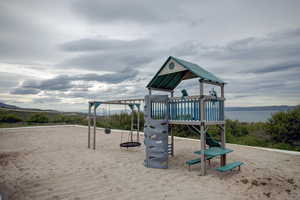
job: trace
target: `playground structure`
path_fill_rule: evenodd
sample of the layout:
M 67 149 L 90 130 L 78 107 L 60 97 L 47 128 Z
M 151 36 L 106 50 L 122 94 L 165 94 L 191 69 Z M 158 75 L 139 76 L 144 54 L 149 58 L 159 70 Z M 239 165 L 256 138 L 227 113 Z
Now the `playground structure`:
M 94 150 L 95 144 L 96 109 L 100 104 L 139 105 L 144 100 L 144 120 L 145 118 L 144 133 L 145 155 L 144 166 L 152 168 L 168 168 L 168 162 L 169 156 L 174 156 L 174 135 L 171 127 L 178 125 L 187 125 L 193 132 L 200 134 L 200 150 L 193 153 L 200 155 L 200 157 L 186 162 L 190 166 L 197 163 L 201 163 L 201 174 L 206 175 L 206 161 L 216 156 L 220 156 L 220 167 L 216 170 L 223 171 L 227 171 L 239 166 L 244 163 L 237 162 L 226 165 L 226 154 L 233 151 L 225 148 L 225 131 L 224 108 L 224 90 L 225 82 L 196 64 L 170 56 L 146 87 L 150 93 L 143 99 L 120 100 L 104 102 L 98 101 L 89 102 L 89 125 L 88 140 L 90 141 L 90 118 L 91 108 L 94 107 Z M 174 97 L 174 91 L 179 84 L 184 80 L 192 79 L 197 77 L 199 81 L 199 95 L 193 96 L 188 96 L 185 90 L 182 91 L 182 97 Z M 208 133 L 207 133 L 209 126 L 218 126 L 220 130 L 221 142 L 219 143 L 212 139 Z M 204 95 L 204 84 L 214 85 L 220 87 L 221 95 L 218 97 L 215 91 L 211 91 L 209 95 Z M 165 95 L 156 95 L 152 93 L 155 91 L 160 91 L 168 93 Z M 205 145 L 209 146 L 208 150 Z M 88 145 L 90 148 L 90 142 Z
M 206 140 L 206 134 L 209 126 L 216 125 L 220 127 L 221 141 L 220 147 L 214 148 L 225 149 L 225 132 L 224 109 L 224 88 L 225 82 L 206 70 L 195 64 L 170 56 L 166 61 L 147 86 L 149 93 L 145 98 L 145 127 L 144 131 L 145 135 L 146 155 L 145 164 L 147 167 L 160 168 L 168 168 L 168 154 L 174 156 L 174 137 L 172 129 L 173 125 L 185 125 L 189 126 L 199 133 L 201 142 L 201 150 L 199 162 L 201 163 L 201 174 L 206 175 L 206 157 L 205 153 L 207 141 Z M 199 95 L 195 96 L 191 96 L 183 95 L 183 97 L 174 97 L 174 91 L 181 81 L 194 78 L 199 78 Z M 213 95 L 204 95 L 204 84 L 209 84 L 220 87 L 221 92 L 221 96 Z M 226 165 L 226 154 L 221 154 L 221 167 Z M 156 90 L 169 93 L 169 95 L 155 95 L 151 93 Z M 168 132 L 171 136 L 171 144 L 168 143 Z

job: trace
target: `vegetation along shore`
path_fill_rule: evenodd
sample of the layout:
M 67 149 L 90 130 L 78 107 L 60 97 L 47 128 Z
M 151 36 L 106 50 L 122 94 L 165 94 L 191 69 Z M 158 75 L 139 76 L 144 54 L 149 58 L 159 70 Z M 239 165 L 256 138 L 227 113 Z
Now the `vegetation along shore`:
M 300 151 L 300 105 L 291 110 L 279 112 L 273 115 L 265 122 L 255 122 L 250 123 L 244 122 L 240 122 L 237 120 L 226 120 L 226 141 L 229 143 L 274 148 L 289 150 Z M 87 125 L 86 115 L 78 113 L 61 113 L 20 111 L 16 111 L 1 109 L 0 112 L 0 128 L 45 125 L 70 124 Z M 114 114 L 108 117 L 106 116 L 97 116 L 97 126 L 100 127 L 116 129 L 122 129 L 129 130 L 131 117 L 126 113 L 119 114 Z M 174 136 L 193 138 L 198 139 L 199 135 L 196 134 L 186 126 L 174 126 Z M 210 127 L 209 132 L 212 136 L 219 140 L 216 127 Z M 144 125 L 143 116 L 141 116 L 140 127 Z

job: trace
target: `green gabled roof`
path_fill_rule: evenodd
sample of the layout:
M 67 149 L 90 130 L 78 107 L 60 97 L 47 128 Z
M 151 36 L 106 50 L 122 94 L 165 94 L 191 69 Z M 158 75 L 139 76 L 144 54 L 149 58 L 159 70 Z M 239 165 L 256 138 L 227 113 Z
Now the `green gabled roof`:
M 213 74 L 207 71 L 198 65 L 178 58 L 171 56 L 169 56 L 169 57 L 147 86 L 147 88 L 154 88 L 159 89 L 172 90 L 177 87 L 177 86 L 182 80 L 194 78 L 198 78 L 215 83 L 224 84 L 225 84 L 225 82 Z M 182 67 L 184 68 L 179 71 L 171 72 L 160 75 L 160 73 L 166 66 L 171 59 L 176 62 Z

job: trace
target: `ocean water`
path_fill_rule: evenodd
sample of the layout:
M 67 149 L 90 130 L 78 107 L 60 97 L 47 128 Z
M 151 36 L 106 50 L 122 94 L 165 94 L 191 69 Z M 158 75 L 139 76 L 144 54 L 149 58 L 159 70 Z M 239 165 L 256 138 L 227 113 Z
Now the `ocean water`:
M 228 119 L 234 120 L 238 120 L 242 122 L 265 122 L 275 113 L 280 111 L 276 110 L 266 110 L 264 111 L 225 111 L 225 118 Z

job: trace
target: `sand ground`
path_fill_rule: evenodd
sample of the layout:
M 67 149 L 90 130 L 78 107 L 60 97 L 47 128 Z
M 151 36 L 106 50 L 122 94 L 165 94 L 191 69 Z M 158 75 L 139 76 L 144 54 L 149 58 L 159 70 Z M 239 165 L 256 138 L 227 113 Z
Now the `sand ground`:
M 219 159 L 214 159 L 211 166 L 208 170 L 206 176 L 200 176 L 200 165 L 193 166 L 190 173 L 184 164 L 186 160 L 196 158 L 192 151 L 198 150 L 200 145 L 199 141 L 195 141 L 179 139 L 175 139 L 175 156 L 169 159 L 169 169 L 152 169 L 143 167 L 144 153 L 144 147 L 127 150 L 119 149 L 120 133 L 116 132 L 106 136 L 102 131 L 97 130 L 97 147 L 96 152 L 87 148 L 87 128 L 75 127 L 40 127 L 42 128 L 6 129 L 0 130 L 0 193 L 10 199 L 39 199 L 71 199 L 76 200 L 85 199 L 181 199 L 281 199 L 300 199 L 300 156 L 255 149 L 250 147 L 228 144 L 227 147 L 234 150 L 227 158 L 228 162 L 235 161 L 243 161 L 245 164 L 240 172 L 236 171 L 222 174 L 214 170 L 219 164 Z

